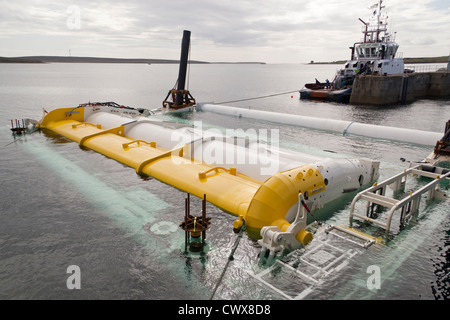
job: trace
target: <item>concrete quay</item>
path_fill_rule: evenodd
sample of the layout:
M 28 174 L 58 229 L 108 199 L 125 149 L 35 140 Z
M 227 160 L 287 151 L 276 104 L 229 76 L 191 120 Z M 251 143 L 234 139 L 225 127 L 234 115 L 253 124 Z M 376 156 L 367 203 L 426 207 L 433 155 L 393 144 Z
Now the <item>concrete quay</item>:
M 444 69 L 443 71 L 419 73 L 411 73 L 388 75 L 360 75 L 355 78 L 350 99 L 350 104 L 359 105 L 390 105 L 411 103 L 419 99 L 445 99 L 450 98 L 450 71 Z

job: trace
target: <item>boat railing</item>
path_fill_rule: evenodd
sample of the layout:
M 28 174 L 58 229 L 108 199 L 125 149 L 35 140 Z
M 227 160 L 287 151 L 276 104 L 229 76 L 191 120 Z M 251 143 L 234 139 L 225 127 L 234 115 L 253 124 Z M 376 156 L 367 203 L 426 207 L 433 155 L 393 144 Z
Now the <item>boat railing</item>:
M 379 26 L 375 25 L 362 26 L 361 28 L 361 32 L 365 34 L 374 33 L 372 34 L 376 33 L 387 32 L 387 29 L 386 24 L 384 24 Z
M 417 213 L 419 209 L 419 205 L 422 195 L 428 195 L 428 201 L 442 194 L 439 188 L 439 184 L 445 180 L 450 180 L 450 171 L 441 174 L 435 173 L 435 168 L 432 170 L 426 168 L 421 165 L 417 165 L 406 170 L 380 183 L 376 183 L 371 187 L 357 194 L 351 204 L 349 221 L 351 227 L 355 218 L 371 223 L 385 229 L 385 239 L 387 240 L 390 232 L 392 217 L 397 211 L 401 211 L 400 225 L 405 225 L 405 221 Z M 414 176 L 419 176 L 432 179 L 429 183 L 414 192 L 410 191 L 409 195 L 400 200 L 386 195 L 386 187 L 391 187 L 395 192 L 404 191 L 407 178 L 411 174 Z M 359 214 L 355 212 L 355 205 L 360 200 L 367 200 L 366 215 Z M 380 213 L 382 207 L 390 209 L 384 222 L 380 221 L 377 214 L 373 215 L 375 207 Z
M 405 68 L 409 69 L 417 73 L 435 72 L 442 68 L 446 68 L 446 64 L 425 64 L 423 65 L 405 65 Z

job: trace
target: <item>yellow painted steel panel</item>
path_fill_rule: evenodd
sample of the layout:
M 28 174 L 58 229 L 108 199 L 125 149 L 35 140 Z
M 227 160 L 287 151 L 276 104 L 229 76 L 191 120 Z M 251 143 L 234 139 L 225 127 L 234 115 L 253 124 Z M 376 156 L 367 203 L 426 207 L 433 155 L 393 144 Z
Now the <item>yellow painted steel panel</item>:
M 183 157 L 183 147 L 175 150 L 167 150 L 157 147 L 157 142 L 135 140 L 129 137 L 124 136 L 124 126 L 105 130 L 98 126 L 83 122 L 84 108 L 76 108 L 77 114 L 69 112 L 76 109 L 58 109 L 51 112 L 41 121 L 41 127 L 46 128 L 62 135 L 84 146 L 136 169 L 137 172 L 146 174 L 172 186 L 201 198 L 206 194 L 207 200 L 225 211 L 237 216 L 243 216 L 250 236 L 259 237 L 259 231 L 262 227 L 271 225 L 278 226 L 284 232 L 290 224 L 284 219 L 286 214 L 293 205 L 297 204 L 299 191 L 311 195 L 325 190 L 323 178 L 315 167 L 307 165 L 276 174 L 263 183 L 250 178 L 233 169 L 218 168 L 208 164 Z

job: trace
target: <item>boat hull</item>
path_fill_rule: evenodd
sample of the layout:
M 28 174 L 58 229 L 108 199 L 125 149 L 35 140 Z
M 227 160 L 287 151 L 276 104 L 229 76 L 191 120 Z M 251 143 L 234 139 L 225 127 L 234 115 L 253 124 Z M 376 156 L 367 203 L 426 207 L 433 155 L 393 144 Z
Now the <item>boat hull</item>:
M 305 100 L 314 100 L 330 102 L 345 103 L 349 103 L 352 90 L 352 88 L 348 88 L 340 90 L 328 89 L 310 89 L 306 87 L 300 91 L 300 99 Z

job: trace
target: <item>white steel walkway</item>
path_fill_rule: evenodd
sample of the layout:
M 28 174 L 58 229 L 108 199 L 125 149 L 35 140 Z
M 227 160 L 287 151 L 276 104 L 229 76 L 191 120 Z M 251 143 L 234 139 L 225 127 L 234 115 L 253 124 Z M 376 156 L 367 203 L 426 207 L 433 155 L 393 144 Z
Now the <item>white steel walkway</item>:
M 365 252 L 367 248 L 376 243 L 382 243 L 388 240 L 392 219 L 395 213 L 400 212 L 400 226 L 408 222 L 412 215 L 417 213 L 422 196 L 426 195 L 429 201 L 434 198 L 447 199 L 445 193 L 440 190 L 440 183 L 446 180 L 450 180 L 450 170 L 419 164 L 400 173 L 357 194 L 352 202 L 350 210 L 350 226 L 338 226 L 330 225 L 318 232 L 310 244 L 303 248 L 289 252 L 282 260 L 278 259 L 271 265 L 257 272 L 248 272 L 251 276 L 286 299 L 302 299 L 306 297 L 319 285 L 326 281 L 331 276 L 338 273 L 359 255 Z M 353 228 L 352 229 L 353 219 L 361 219 L 370 225 L 374 225 L 385 230 L 384 237 L 375 237 Z M 426 177 L 432 180 L 408 195 L 404 196 L 405 186 L 409 175 Z M 367 201 L 366 216 L 356 212 L 356 201 Z M 384 221 L 379 221 L 376 212 L 380 213 L 384 208 L 389 208 L 388 214 L 383 214 Z M 393 191 L 393 196 L 386 196 L 386 189 L 388 185 Z M 403 193 L 403 199 L 395 199 L 399 193 Z

